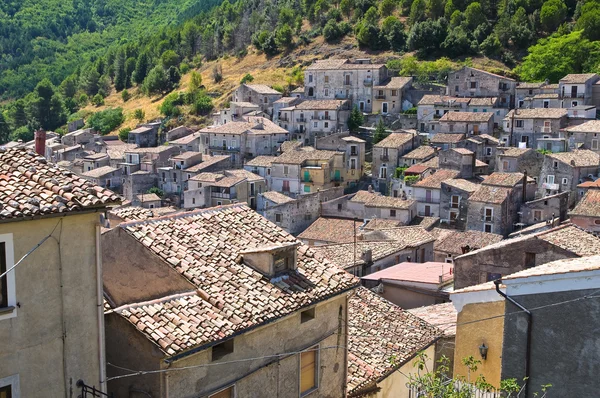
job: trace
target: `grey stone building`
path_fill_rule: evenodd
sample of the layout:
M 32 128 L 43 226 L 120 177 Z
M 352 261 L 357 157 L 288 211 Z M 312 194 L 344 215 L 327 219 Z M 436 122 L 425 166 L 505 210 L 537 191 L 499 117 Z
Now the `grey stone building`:
M 446 133 L 463 134 L 470 136 L 481 134 L 493 134 L 494 124 L 494 114 L 491 112 L 448 112 L 439 119 L 439 133 Z
M 547 154 L 544 159 L 540 176 L 540 182 L 538 193 L 541 196 L 547 196 L 562 192 L 570 192 L 569 197 L 569 206 L 573 206 L 578 199 L 577 192 L 577 185 L 581 183 L 589 176 L 597 177 L 600 164 L 600 155 L 590 150 L 581 149 L 569 152 Z
M 588 149 L 600 154 L 600 120 L 588 120 L 581 124 L 570 126 L 565 128 L 564 131 L 567 135 L 570 147 L 573 148 Z
M 568 223 L 548 230 L 501 241 L 477 250 L 471 251 L 454 259 L 455 271 L 455 289 L 459 289 L 490 281 L 532 267 L 560 259 L 571 258 L 600 254 L 600 239 Z
M 496 162 L 497 149 L 499 145 L 499 140 L 496 138 L 488 134 L 483 134 L 475 136 L 469 137 L 463 144 L 465 148 L 475 153 L 475 158 L 487 164 L 490 171 L 494 170 Z
M 147 123 L 139 125 L 134 129 L 129 132 L 128 139 L 128 143 L 137 145 L 139 147 L 153 147 L 157 146 L 159 142 L 158 140 L 159 130 L 161 123 L 159 122 L 155 122 L 151 123 Z
M 480 185 L 464 179 L 458 178 L 444 181 L 441 183 L 439 216 L 441 221 L 458 230 L 464 231 L 467 226 L 467 220 L 468 200 L 471 195 L 479 189 Z
M 364 168 L 366 147 L 366 141 L 357 137 L 351 135 L 346 131 L 317 139 L 315 146 L 317 150 L 325 150 L 343 152 L 345 156 L 346 167 L 344 179 L 348 186 L 355 186 L 361 178 L 364 172 Z
M 569 192 L 562 192 L 557 194 L 529 201 L 523 204 L 521 208 L 521 219 L 520 221 L 524 227 L 546 221 L 554 222 L 555 220 L 561 222 L 567 219 Z
M 544 155 L 531 148 L 502 147 L 498 147 L 495 166 L 495 171 L 512 173 L 516 172 L 525 173 L 537 181 L 539 177 L 544 159 Z
M 506 108 L 512 108 L 514 105 L 514 101 L 516 82 L 514 79 L 473 68 L 465 66 L 459 70 L 448 74 L 447 93 L 448 95 L 460 97 L 499 97 L 499 106 Z
M 459 133 L 437 133 L 429 140 L 429 144 L 434 147 L 445 150 L 451 148 L 456 148 L 463 145 L 463 142 L 466 138 L 465 134 Z
M 475 154 L 470 150 L 463 148 L 451 148 L 449 149 L 440 151 L 438 155 L 439 161 L 439 168 L 441 169 L 454 170 L 459 172 L 458 177 L 467 179 L 472 178 L 475 174 L 475 165 L 476 161 Z
M 480 188 L 469 197 L 467 215 L 467 229 L 499 234 L 505 236 L 512 232 L 519 221 L 519 213 L 522 203 L 532 199 L 535 195 L 536 185 L 533 179 L 528 178 L 524 184 L 524 175 L 520 173 L 502 173 L 496 172 L 487 177 L 482 183 Z
M 411 87 L 413 79 L 412 77 L 393 77 L 380 84 L 375 84 L 373 88 L 373 112 L 378 112 L 383 115 L 390 114 L 398 114 L 404 109 L 412 108 L 412 104 L 406 98 L 406 92 Z
M 246 102 L 259 105 L 261 110 L 271 116 L 273 112 L 273 103 L 283 97 L 281 93 L 266 85 L 260 84 L 241 84 L 236 90 L 233 95 L 234 102 Z
M 361 111 L 369 113 L 376 111 L 373 104 L 373 86 L 382 85 L 388 78 L 387 67 L 383 64 L 372 64 L 369 59 L 350 60 L 346 59 L 329 59 L 316 61 L 305 70 L 304 82 L 305 86 L 305 98 L 310 99 L 324 100 L 341 99 L 351 100 L 353 106 L 357 106 Z
M 579 105 L 591 105 L 593 101 L 592 97 L 594 84 L 600 80 L 600 76 L 594 73 L 589 73 L 587 74 L 569 74 L 559 80 L 559 94 L 563 101 L 563 108 L 575 107 Z
M 379 186 L 379 191 L 384 192 L 387 188 L 387 183 L 390 178 L 394 176 L 395 169 L 400 165 L 400 160 L 404 154 L 418 147 L 420 143 L 420 139 L 418 135 L 412 133 L 400 132 L 395 132 L 373 146 L 372 153 L 372 174 L 376 185 Z
M 110 166 L 106 165 L 107 166 L 102 166 L 83 173 L 82 177 L 92 182 L 93 184 L 110 189 L 116 192 L 121 192 L 123 182 L 122 178 L 123 174 L 123 170 L 119 168 L 114 168 Z
M 560 138 L 560 130 L 567 126 L 567 117 L 568 113 L 566 109 L 554 108 L 538 108 L 534 109 L 517 109 L 509 111 L 504 119 L 503 124 L 503 132 L 500 139 L 508 146 L 518 146 L 518 143 L 524 143 L 527 147 L 537 149 L 537 140 L 540 138 Z
M 140 170 L 135 172 L 124 177 L 123 188 L 123 195 L 125 200 L 132 201 L 135 195 L 147 193 L 149 189 L 153 188 L 158 186 L 158 175 L 155 173 L 151 173 L 147 171 L 142 171 Z
M 403 155 L 400 159 L 399 164 L 401 166 L 411 166 L 428 160 L 434 157 L 437 153 L 437 149 L 430 146 L 422 145 L 408 153 Z

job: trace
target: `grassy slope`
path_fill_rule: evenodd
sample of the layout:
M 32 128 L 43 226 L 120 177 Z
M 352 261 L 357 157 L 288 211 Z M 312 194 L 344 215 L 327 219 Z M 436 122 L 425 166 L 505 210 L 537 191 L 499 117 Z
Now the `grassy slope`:
M 217 110 L 226 103 L 244 75 L 249 72 L 254 78 L 253 84 L 284 85 L 293 67 L 285 67 L 281 65 L 301 64 L 306 66 L 316 59 L 336 57 L 341 58 L 361 58 L 370 57 L 382 61 L 398 56 L 391 52 L 369 53 L 356 48 L 354 38 L 347 38 L 340 43 L 334 45 L 326 44 L 320 36 L 308 45 L 296 48 L 293 52 L 268 59 L 265 55 L 250 48 L 248 54 L 244 58 L 228 57 L 205 63 L 198 71 L 200 71 L 207 91 L 220 94 L 214 101 Z M 105 105 L 100 107 L 90 105 L 84 110 L 94 112 L 111 107 L 122 107 L 126 116 L 126 121 L 119 129 L 126 127 L 134 128 L 137 122 L 132 116 L 134 111 L 141 108 L 145 111 L 146 119 L 151 120 L 161 116 L 158 109 L 165 97 L 148 97 L 138 92 L 137 87 L 129 90 L 134 97 L 124 104 L 121 98 L 121 94 L 113 91 L 105 100 Z M 500 68 L 504 67 L 501 63 L 482 57 L 473 59 L 473 66 L 483 68 Z M 216 85 L 212 78 L 212 70 L 217 63 L 222 66 L 223 80 Z M 191 72 L 183 76 L 179 87 L 176 91 L 187 91 Z M 111 133 L 116 134 L 118 130 Z

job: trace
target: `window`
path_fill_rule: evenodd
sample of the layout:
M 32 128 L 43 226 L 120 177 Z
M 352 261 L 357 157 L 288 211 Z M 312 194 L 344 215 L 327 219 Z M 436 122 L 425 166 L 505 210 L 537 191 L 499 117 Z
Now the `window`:
M 312 83 L 313 81 L 313 75 L 311 74 L 310 73 L 308 77 L 309 83 Z
M 318 122 L 314 122 L 313 124 L 315 129 L 316 128 L 318 127 Z
M 553 161 L 553 168 L 556 168 L 554 169 L 558 168 L 558 161 Z
M 549 102 L 548 100 L 544 100 L 543 103 L 543 108 L 549 108 Z
M 485 150 L 486 156 L 491 156 L 492 154 L 492 148 L 490 147 L 486 147 Z
M 12 270 L 0 280 L 0 320 L 4 318 L 10 318 L 16 316 L 16 312 L 13 310 L 16 304 L 15 285 L 15 271 Z M 13 266 L 14 259 L 13 251 L 12 234 L 0 235 L 0 274 L 3 274 Z
M 324 89 L 324 94 L 326 97 L 329 96 L 329 89 L 327 88 Z
M 493 233 L 493 228 L 492 224 L 484 224 L 484 232 L 489 233 Z
M 524 102 L 523 100 L 519 100 L 518 105 L 519 108 L 522 108 L 524 106 Z
M 395 97 L 396 96 L 398 95 L 398 91 L 396 90 L 392 90 L 391 93 L 391 95 Z
M 233 398 L 235 397 L 234 392 L 234 386 L 229 387 L 209 396 L 209 398 Z
M 578 102 L 576 101 L 572 101 L 572 107 L 577 107 L 578 106 Z
M 486 207 L 485 209 L 484 207 L 484 221 L 488 222 L 492 222 L 493 220 L 493 208 Z
M 283 171 L 284 175 L 287 175 L 289 170 L 288 167 L 289 166 L 283 166 Z
M 0 387 L 0 398 L 12 398 L 12 387 L 11 385 L 7 385 L 9 386 Z
M 501 279 L 502 275 L 499 273 L 495 273 L 487 272 L 486 279 L 487 283 L 488 282 L 496 280 Z
M 341 212 L 342 210 L 342 205 L 343 204 L 339 203 L 337 205 L 337 210 Z
M 457 220 L 458 216 L 458 212 L 454 210 L 453 210 L 451 211 L 450 212 L 450 221 L 456 222 L 455 221 Z
M 0 379 L 0 398 L 20 398 L 20 391 L 19 374 Z
M 599 146 L 598 145 L 598 140 L 596 139 L 592 139 L 591 142 L 591 149 L 594 150 L 598 150 Z
M 304 323 L 311 320 L 315 318 L 315 307 L 312 308 L 301 312 L 301 323 Z
M 455 93 L 458 93 L 459 91 L 459 87 L 457 84 L 455 87 Z
M 459 208 L 460 196 L 458 195 L 452 195 L 451 198 L 451 208 Z
M 477 87 L 477 82 L 470 82 L 470 88 L 472 89 L 476 89 Z
M 568 178 L 563 178 L 562 181 L 562 185 L 568 185 Z
M 231 339 L 216 345 L 212 347 L 211 358 L 212 361 L 216 361 L 233 352 L 234 348 L 234 339 Z
M 221 206 L 222 205 L 222 201 L 217 201 L 217 206 Z
M 276 213 L 275 215 L 275 219 L 276 223 L 281 223 L 282 219 L 282 213 Z
M 381 179 L 387 178 L 387 168 L 384 166 L 383 165 L 380 169 L 380 175 L 379 175 Z
M 300 391 L 302 397 L 317 388 L 318 373 L 318 346 L 315 346 L 300 354 Z
M 305 185 L 304 188 L 304 192 L 306 193 L 310 193 L 311 190 L 309 185 Z
M 524 121 L 522 120 L 515 120 L 515 127 L 519 128 L 523 128 L 524 124 Z
M 533 253 L 526 252 L 525 254 L 524 265 L 526 268 L 530 268 L 535 266 L 536 260 L 536 255 L 537 254 Z
M 324 128 L 328 128 L 328 122 L 324 122 Z
M 548 175 L 547 178 L 547 183 L 550 184 L 554 184 L 555 182 L 555 176 L 553 175 Z
M 534 213 L 534 221 L 540 221 L 542 217 L 542 213 L 541 210 L 534 210 L 533 215 Z
M 396 217 L 396 211 L 395 209 L 391 209 L 390 212 L 390 217 Z
M 325 75 L 324 80 L 325 83 L 329 83 L 329 76 Z

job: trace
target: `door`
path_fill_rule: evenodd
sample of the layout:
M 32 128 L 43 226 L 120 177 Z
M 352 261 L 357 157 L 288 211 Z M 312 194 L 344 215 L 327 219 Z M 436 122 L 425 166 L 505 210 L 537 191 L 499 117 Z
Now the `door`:
M 365 103 L 361 101 L 360 103 L 359 101 L 359 107 L 360 111 L 364 111 L 365 107 Z
M 576 98 L 577 96 L 577 86 L 572 86 L 571 89 L 571 98 Z
M 479 125 L 473 125 L 473 134 L 475 135 L 479 134 Z
M 425 262 L 425 248 L 421 248 L 420 253 L 421 251 L 420 256 L 420 262 L 423 263 Z
M 426 202 L 429 203 L 432 201 L 432 191 L 430 190 L 426 190 Z
M 304 176 L 303 181 L 306 182 L 310 182 L 310 175 L 309 171 L 305 170 L 304 172 Z
M 340 170 L 335 170 L 334 175 L 334 180 L 337 181 L 341 181 L 341 175 Z
M 430 206 L 426 204 L 424 214 L 426 216 L 430 216 L 431 214 Z
M 283 182 L 282 191 L 285 192 L 289 192 L 290 190 L 290 185 L 289 180 L 284 180 Z
M 387 112 L 388 114 L 388 103 L 383 103 L 382 106 L 382 113 L 386 114 Z

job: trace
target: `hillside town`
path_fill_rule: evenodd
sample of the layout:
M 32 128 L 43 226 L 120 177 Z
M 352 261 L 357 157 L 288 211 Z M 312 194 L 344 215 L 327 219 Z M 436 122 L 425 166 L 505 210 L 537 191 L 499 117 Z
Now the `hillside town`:
M 452 386 L 480 377 L 487 383 L 470 386 L 473 397 L 498 398 L 506 396 L 503 380 L 516 380 L 518 397 L 595 397 L 598 374 L 600 263 L 600 75 L 568 74 L 557 83 L 523 82 L 467 66 L 449 73 L 445 85 L 419 82 L 412 76 L 398 76 L 370 59 L 332 59 L 317 60 L 304 69 L 304 86 L 285 95 L 264 84 L 242 83 L 233 93 L 227 106 L 212 114 L 210 126 L 166 129 L 162 119 L 139 124 L 124 142 L 74 122 L 66 135 L 37 129 L 33 142 L 11 141 L 0 148 L 0 398 L 43 397 L 371 397 L 439 397 L 426 391 L 423 373 L 434 372 Z

